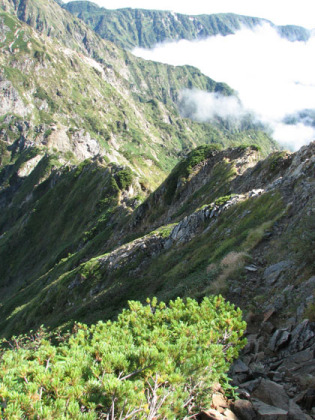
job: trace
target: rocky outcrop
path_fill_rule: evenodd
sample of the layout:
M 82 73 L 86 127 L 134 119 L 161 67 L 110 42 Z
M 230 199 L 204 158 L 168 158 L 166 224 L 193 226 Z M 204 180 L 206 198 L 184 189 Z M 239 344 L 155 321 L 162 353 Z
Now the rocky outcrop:
M 65 127 L 61 127 L 59 128 L 53 127 L 49 136 L 47 140 L 47 146 L 51 151 L 56 150 L 60 151 L 64 153 L 71 152 L 78 161 L 82 161 L 88 158 L 92 158 L 100 154 L 101 150 L 100 146 L 97 140 L 91 137 L 89 133 L 84 131 L 83 129 L 75 131 L 71 134 L 68 133 L 68 129 Z
M 6 80 L 1 80 L 0 76 L 0 115 L 4 115 L 8 113 L 16 114 L 24 117 L 31 112 L 31 108 L 25 105 L 19 94 L 10 81 Z
M 224 204 L 220 205 L 213 203 L 205 206 L 201 209 L 186 217 L 180 222 L 175 226 L 171 233 L 168 241 L 166 245 L 168 247 L 177 242 L 186 242 L 192 239 L 199 232 L 201 227 L 205 228 L 205 223 L 212 219 L 215 220 L 223 212 L 240 201 L 246 197 L 237 195 L 225 201 Z
M 266 283 L 269 286 L 273 285 L 280 279 L 282 274 L 289 268 L 291 268 L 293 264 L 292 261 L 281 261 L 266 268 L 263 275 L 263 279 Z
M 156 234 L 148 235 L 142 238 L 136 240 L 120 247 L 108 254 L 98 259 L 98 260 L 102 266 L 106 266 L 109 271 L 113 271 L 128 265 L 133 261 L 141 257 L 141 262 L 135 269 L 139 271 L 141 263 L 144 264 L 146 263 L 146 258 L 154 257 L 158 255 L 164 247 L 165 239 L 157 233 Z
M 18 171 L 18 176 L 21 177 L 25 177 L 29 175 L 34 169 L 43 157 L 42 155 L 38 155 L 24 163 L 21 168 Z
M 261 418 L 270 418 L 267 416 L 281 416 L 276 418 L 280 418 L 296 420 L 310 419 L 309 414 L 315 406 L 315 390 L 314 386 L 315 368 L 315 323 L 305 320 L 289 328 L 276 329 L 270 322 L 262 325 L 260 333 L 248 336 L 248 343 L 240 360 L 236 361 L 232 367 L 231 373 L 234 378 L 234 383 L 239 387 L 241 395 L 245 393 L 252 401 L 253 407 Z M 314 398 L 311 396 L 314 389 Z M 247 403 L 237 403 L 242 405 Z

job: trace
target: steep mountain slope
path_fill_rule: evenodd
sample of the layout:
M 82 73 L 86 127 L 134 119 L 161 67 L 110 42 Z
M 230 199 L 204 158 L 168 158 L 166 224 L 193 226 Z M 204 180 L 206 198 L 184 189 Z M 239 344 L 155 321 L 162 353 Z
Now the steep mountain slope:
M 313 192 L 314 144 L 295 154 L 277 153 L 258 163 L 259 152 L 252 148 L 242 148 L 219 151 L 209 146 L 197 149 L 178 165 L 158 190 L 134 211 L 128 197 L 133 189 L 132 182 L 119 188 L 119 170 L 96 162 L 77 169 L 52 174 L 43 185 L 39 186 L 17 214 L 1 239 L 1 258 L 9 254 L 8 264 L 2 268 L 2 331 L 7 333 L 33 327 L 42 322 L 56 326 L 70 319 L 93 321 L 101 317 L 110 317 L 131 298 L 144 298 L 148 295 L 156 295 L 164 299 L 180 296 L 200 297 L 212 293 L 223 292 L 244 308 L 266 312 L 282 295 L 282 290 L 291 283 L 297 292 L 294 302 L 280 308 L 283 317 L 303 303 L 303 296 L 299 294 L 300 284 L 314 273 L 311 225 L 313 220 Z M 282 269 L 287 274 L 281 283 L 264 281 L 259 287 L 252 288 L 252 282 L 259 284 L 266 268 L 282 259 L 291 262 Z M 302 242 L 295 240 L 307 227 L 310 233 Z M 246 263 L 256 264 L 254 271 L 244 269 Z M 118 201 L 121 205 L 113 211 Z M 80 214 L 76 213 L 80 202 Z
M 149 48 L 160 42 L 175 40 L 185 39 L 189 40 L 203 38 L 216 35 L 228 35 L 234 33 L 244 27 L 249 28 L 253 28 L 264 23 L 268 23 L 275 27 L 282 36 L 292 41 L 306 41 L 310 36 L 310 31 L 304 28 L 292 25 L 284 26 L 276 26 L 264 19 L 233 14 L 229 13 L 223 14 L 190 16 L 166 11 L 137 9 L 126 8 L 126 9 L 111 10 L 100 7 L 92 2 L 84 1 L 72 1 L 63 5 L 64 8 L 87 23 L 92 28 L 104 39 L 107 39 L 124 48 L 129 49 L 136 47 L 144 47 Z
M 180 117 L 176 105 L 181 88 L 194 87 L 227 95 L 234 93 L 229 87 L 211 80 L 192 67 L 174 67 L 143 61 L 99 38 L 81 22 L 67 13 L 54 1 L 48 3 L 37 0 L 3 0 L 0 23 L 1 28 L 0 83 L 2 100 L 0 105 L 1 117 L 0 142 L 1 146 L 0 197 L 1 259 L 7 262 L 1 266 L 2 297 L 8 297 L 27 285 L 33 286 L 39 278 L 70 254 L 75 253 L 76 262 L 113 248 L 120 241 L 126 241 L 126 234 L 135 236 L 135 232 L 120 232 L 125 220 L 146 197 L 154 186 L 158 185 L 181 155 L 199 143 L 238 144 L 249 141 L 262 145 L 264 154 L 274 147 L 274 142 L 264 133 L 253 129 L 228 131 L 219 125 L 199 124 Z M 15 14 L 41 32 L 17 19 Z
M 14 163 L 24 149 L 36 148 L 38 157 L 48 153 L 59 153 L 59 164 L 73 163 L 100 155 L 107 156 L 106 160 L 131 165 L 140 177 L 148 178 L 148 183 L 154 186 L 171 168 L 183 152 L 201 143 L 237 144 L 248 141 L 249 136 L 267 151 L 275 145 L 264 132 L 237 129 L 232 133 L 220 125 L 198 124 L 180 117 L 177 107 L 178 98 L 182 88 L 197 88 L 229 95 L 234 93 L 227 85 L 215 82 L 191 67 L 172 67 L 138 59 L 108 42 L 102 40 L 81 22 L 70 15 L 54 2 L 46 3 L 38 0 L 4 1 L 3 7 L 6 12 L 1 12 L 1 91 L 4 99 L 1 104 L 1 164 Z M 13 12 L 40 31 L 40 35 L 7 12 Z M 8 166 L 2 173 L 2 178 L 6 183 L 11 172 Z M 34 167 L 37 161 L 33 160 L 28 166 L 29 171 Z M 27 160 L 27 152 L 23 155 Z
M 312 406 L 308 396 L 311 391 L 309 378 L 314 374 L 315 324 L 303 318 L 314 320 L 314 236 L 315 142 L 293 154 L 278 151 L 262 161 L 256 147 L 221 150 L 213 146 L 200 146 L 176 166 L 164 183 L 141 205 L 133 196 L 138 181 L 120 168 L 99 159 L 76 167 L 56 169 L 43 183 L 38 183 L 40 165 L 25 179 L 21 188 L 14 193 L 9 202 L 10 217 L 2 217 L 2 234 L 0 238 L 0 260 L 6 262 L 1 268 L 0 310 L 2 335 L 9 336 L 44 324 L 51 327 L 67 327 L 75 321 L 91 322 L 115 317 L 130 299 L 144 300 L 154 295 L 167 301 L 178 296 L 200 299 L 208 295 L 221 293 L 244 310 L 248 324 L 249 342 L 242 359 L 231 369 L 235 384 L 253 394 L 253 413 L 280 411 L 283 416 L 293 412 L 300 420 L 309 419 L 297 404 L 309 410 Z M 272 398 L 274 387 L 281 400 Z M 11 198 L 2 194 L 2 200 Z

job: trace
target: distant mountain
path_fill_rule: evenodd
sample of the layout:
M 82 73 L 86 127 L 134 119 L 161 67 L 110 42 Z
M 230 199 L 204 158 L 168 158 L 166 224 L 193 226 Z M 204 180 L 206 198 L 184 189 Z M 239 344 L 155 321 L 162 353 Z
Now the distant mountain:
M 310 38 L 310 31 L 302 27 L 289 25 L 287 26 L 276 26 L 267 20 L 255 17 L 243 16 L 230 13 L 222 14 L 204 15 L 192 16 L 166 11 L 138 9 L 125 8 L 127 9 L 110 10 L 100 7 L 93 3 L 86 1 L 73 1 L 63 5 L 64 8 L 87 23 L 90 27 L 104 39 L 107 39 L 124 48 L 129 49 L 136 47 L 151 47 L 158 43 L 166 41 L 185 39 L 189 40 L 200 39 L 216 35 L 227 35 L 232 34 L 244 27 L 249 28 L 253 28 L 264 23 L 268 23 L 277 29 L 280 35 L 291 41 L 304 41 Z
M 244 129 L 227 130 L 218 120 L 217 125 L 200 124 L 181 117 L 177 108 L 181 89 L 194 88 L 227 95 L 233 94 L 233 90 L 224 83 L 218 83 L 205 76 L 198 70 L 189 66 L 175 67 L 142 60 L 102 39 L 82 22 L 64 10 L 54 0 L 48 3 L 41 0 L 4 0 L 0 24 L 3 35 L 0 40 L 1 46 L 1 87 L 4 98 L 0 105 L 3 148 L 2 165 L 17 160 L 20 152 L 32 145 L 45 151 L 61 153 L 60 162 L 76 162 L 99 155 L 106 155 L 109 160 L 128 165 L 144 176 L 150 173 L 149 184 L 153 185 L 167 174 L 183 153 L 201 143 L 241 144 L 251 138 L 251 142 L 258 141 L 266 152 L 274 147 L 274 143 L 267 135 L 250 124 Z

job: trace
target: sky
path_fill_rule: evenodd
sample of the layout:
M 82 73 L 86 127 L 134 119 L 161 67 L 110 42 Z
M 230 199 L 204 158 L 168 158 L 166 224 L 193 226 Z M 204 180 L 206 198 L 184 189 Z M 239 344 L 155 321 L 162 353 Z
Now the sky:
M 314 9 L 314 0 L 205 0 L 195 0 L 191 1 L 175 0 L 92 0 L 93 2 L 103 7 L 111 9 L 126 7 L 150 9 L 171 10 L 179 13 L 190 14 L 206 14 L 230 12 L 269 19 L 274 23 L 278 25 L 292 24 L 299 25 L 309 28 L 315 28 Z

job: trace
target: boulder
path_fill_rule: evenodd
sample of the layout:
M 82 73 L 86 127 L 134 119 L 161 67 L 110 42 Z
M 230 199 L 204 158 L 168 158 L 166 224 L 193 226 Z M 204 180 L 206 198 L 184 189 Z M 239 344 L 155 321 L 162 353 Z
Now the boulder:
M 251 373 L 248 367 L 242 360 L 239 359 L 235 361 L 231 367 L 230 372 L 233 378 L 234 383 L 236 384 L 240 384 L 251 379 Z
M 218 411 L 211 409 L 209 410 L 200 412 L 196 417 L 196 420 L 226 420 L 226 417 L 218 412 Z
M 255 420 L 287 420 L 288 418 L 288 411 L 274 406 L 269 405 L 259 400 L 253 400 L 253 405 L 257 413 Z
M 284 389 L 281 385 L 267 379 L 262 379 L 260 383 L 257 387 L 252 394 L 252 397 L 256 398 L 264 403 L 272 406 L 282 408 L 280 409 L 288 411 L 289 405 L 289 398 Z
M 308 389 L 304 395 L 304 396 L 301 401 L 301 404 L 306 410 L 311 411 L 314 406 L 315 408 L 315 388 L 311 388 L 309 389 Z
M 289 349 L 290 353 L 296 353 L 301 351 L 314 344 L 315 344 L 315 323 L 310 321 L 306 319 L 302 322 L 292 331 L 291 335 L 291 339 Z
M 273 285 L 278 279 L 282 273 L 282 272 L 291 267 L 292 267 L 293 263 L 289 260 L 285 260 L 267 267 L 264 272 L 263 278 L 268 286 Z
M 239 387 L 246 390 L 250 393 L 251 393 L 260 385 L 261 379 L 261 378 L 257 379 L 254 380 L 250 381 L 249 381 L 242 383 Z
M 283 362 L 279 368 L 279 371 L 285 371 L 287 370 L 292 371 L 296 371 L 303 366 L 314 360 L 314 349 L 310 348 L 307 349 L 296 353 L 292 355 L 290 355 L 283 360 Z
M 251 265 L 243 267 L 246 268 L 244 269 L 250 272 L 257 272 L 258 270 L 258 268 L 254 265 Z
M 234 374 L 247 373 L 249 372 L 249 368 L 248 367 L 242 360 L 238 359 L 233 364 L 231 368 L 231 372 Z
M 225 418 L 228 420 L 239 420 L 237 416 L 229 409 L 226 409 L 223 414 L 224 414 Z
M 229 404 L 228 403 L 224 397 L 221 393 L 214 393 L 212 397 L 212 404 L 214 408 L 220 411 L 219 408 L 228 408 Z
M 243 400 L 239 399 L 241 400 L 236 400 L 233 405 L 233 410 L 240 420 L 255 420 L 256 416 L 256 413 L 251 402 L 247 400 Z

